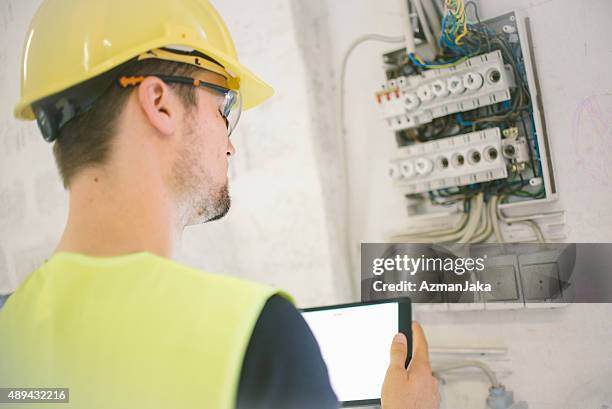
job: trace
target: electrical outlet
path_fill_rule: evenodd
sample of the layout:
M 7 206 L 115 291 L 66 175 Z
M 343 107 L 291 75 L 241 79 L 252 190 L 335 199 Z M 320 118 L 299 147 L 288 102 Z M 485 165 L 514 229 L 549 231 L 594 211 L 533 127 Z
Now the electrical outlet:
M 517 276 L 515 270 L 514 265 L 508 265 L 504 266 L 498 266 L 488 267 L 480 273 L 481 282 L 491 284 L 491 292 L 485 294 L 485 301 L 490 302 L 497 301 L 514 302 L 519 300 L 519 290 Z
M 508 100 L 512 97 L 509 89 L 515 85 L 514 75 L 510 66 L 504 64 L 501 52 L 497 50 L 492 52 L 473 57 L 452 67 L 427 70 L 418 75 L 394 78 L 386 82 L 376 96 L 382 115 L 390 129 L 396 131 L 416 127 L 430 122 L 434 119 L 458 112 L 462 112 Z
M 501 152 L 501 138 L 499 128 L 490 128 L 485 130 L 459 135 L 452 137 L 403 147 L 398 150 L 400 156 L 392 161 L 389 166 L 389 173 L 396 186 L 400 188 L 406 193 L 420 193 L 432 190 L 483 182 L 507 177 L 506 165 Z
M 523 281 L 523 290 L 525 294 L 526 302 L 533 302 L 562 301 L 562 294 L 561 283 L 559 276 L 557 263 L 541 263 L 543 264 L 522 265 L 520 270 Z

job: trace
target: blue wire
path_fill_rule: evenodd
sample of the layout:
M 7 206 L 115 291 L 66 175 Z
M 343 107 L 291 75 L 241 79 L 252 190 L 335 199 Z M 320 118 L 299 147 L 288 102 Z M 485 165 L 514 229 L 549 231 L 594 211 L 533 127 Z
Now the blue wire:
M 461 113 L 457 112 L 459 113 L 456 113 L 456 119 L 458 123 L 462 126 L 469 126 L 473 125 L 473 122 L 464 120 Z
M 458 57 L 457 60 L 453 61 L 438 61 L 428 62 L 422 63 L 417 60 L 416 59 L 413 53 L 411 53 L 408 57 L 413 64 L 418 67 L 425 68 L 436 68 L 436 66 L 441 65 L 450 64 L 454 64 L 459 59 L 463 57 Z
M 450 34 L 457 29 L 457 18 L 449 12 L 444 15 L 441 21 L 442 28 L 440 37 L 438 41 L 438 44 L 441 49 L 445 48 L 454 53 L 457 57 L 457 59 L 453 61 L 446 61 L 436 60 L 430 62 L 426 61 L 422 63 L 415 58 L 413 54 L 409 54 L 409 59 L 415 66 L 423 68 L 430 68 L 437 65 L 452 64 L 462 57 L 470 55 L 477 51 L 469 47 L 462 47 L 456 44 L 456 39 L 455 34 Z

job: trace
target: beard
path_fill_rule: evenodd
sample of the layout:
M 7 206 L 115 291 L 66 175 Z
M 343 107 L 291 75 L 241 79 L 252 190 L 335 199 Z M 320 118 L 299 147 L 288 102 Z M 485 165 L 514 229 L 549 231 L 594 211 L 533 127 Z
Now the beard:
M 200 202 L 200 206 L 196 206 L 198 215 L 200 216 L 201 220 L 195 223 L 204 223 L 214 221 L 222 218 L 227 214 L 231 206 L 231 199 L 229 194 L 228 183 L 226 182 L 216 193 L 214 198 L 209 197 L 205 199 L 212 199 L 206 201 L 207 206 Z
M 202 145 L 197 140 L 197 134 L 194 129 L 193 122 L 186 125 L 182 146 L 179 150 L 179 154 L 172 167 L 171 179 L 170 183 L 181 207 L 185 226 L 190 225 L 200 224 L 220 219 L 227 214 L 231 205 L 227 178 L 222 184 L 214 180 L 202 162 L 200 152 L 197 147 Z
M 214 186 L 209 176 L 205 173 L 189 171 L 191 172 L 178 171 L 181 167 L 176 166 L 175 181 L 179 182 L 181 201 L 183 209 L 183 217 L 186 226 L 205 223 L 220 219 L 227 214 L 231 206 L 231 201 L 227 181 L 220 186 Z

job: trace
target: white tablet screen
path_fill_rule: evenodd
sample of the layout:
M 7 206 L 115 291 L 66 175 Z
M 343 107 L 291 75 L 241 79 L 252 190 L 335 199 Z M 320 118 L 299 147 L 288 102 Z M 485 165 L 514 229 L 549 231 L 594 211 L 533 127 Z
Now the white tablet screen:
M 319 344 L 323 357 L 328 369 L 332 386 L 339 400 L 343 402 L 347 401 L 379 399 L 383 381 L 389 362 L 389 350 L 393 337 L 398 331 L 398 303 L 383 303 L 334 309 L 307 311 L 302 313 Z

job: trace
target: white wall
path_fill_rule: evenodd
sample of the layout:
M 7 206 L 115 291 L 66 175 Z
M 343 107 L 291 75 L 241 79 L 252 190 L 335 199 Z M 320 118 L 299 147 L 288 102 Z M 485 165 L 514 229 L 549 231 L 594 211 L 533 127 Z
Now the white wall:
M 191 228 L 183 238 L 184 260 L 199 267 L 273 283 L 289 290 L 302 306 L 328 303 L 337 298 L 347 298 L 346 245 L 341 226 L 333 222 L 334 214 L 327 211 L 330 205 L 328 184 L 318 170 L 321 149 L 317 141 L 321 125 L 314 118 L 308 75 L 295 34 L 296 26 L 290 2 L 280 0 L 270 0 L 251 2 L 233 1 L 213 1 L 232 33 L 241 60 L 275 87 L 276 95 L 262 106 L 245 113 L 236 132 L 237 154 L 232 165 L 231 191 L 234 204 L 228 217 L 220 222 Z M 335 183 L 342 186 L 341 180 Z
M 612 240 L 612 214 L 609 210 L 612 194 L 610 187 L 612 141 L 612 78 L 609 68 L 612 62 L 612 27 L 608 24 L 612 11 L 612 3 L 604 0 L 575 1 L 571 0 L 480 0 L 482 19 L 518 8 L 526 12 L 531 19 L 535 55 L 561 198 L 555 206 L 566 210 L 568 242 L 608 242 Z M 612 395 L 609 390 L 612 367 L 611 325 L 612 305 L 573 305 L 561 310 L 433 313 L 421 313 L 418 318 L 423 323 L 432 347 L 479 348 L 507 348 L 512 375 L 502 380 L 514 391 L 517 399 L 527 400 L 531 408 L 567 408 L 578 409 L 612 407 Z M 387 159 L 392 158 L 395 144 L 393 136 L 380 121 L 373 93 L 384 79 L 381 58 L 383 52 L 398 48 L 394 44 L 365 43 L 354 52 L 349 63 L 345 101 L 347 113 L 347 139 L 351 193 L 351 247 L 353 263 L 359 263 L 357 243 L 384 241 L 389 230 L 401 223 L 403 212 L 401 200 L 390 186 L 385 173 Z M 332 53 L 331 65 L 338 74 L 343 54 L 353 40 L 367 32 L 396 36 L 402 33 L 398 0 L 324 0 L 325 12 L 312 12 L 326 15 Z M 487 384 L 480 375 L 459 380 L 455 376 L 444 387 L 444 408 L 483 408 Z

